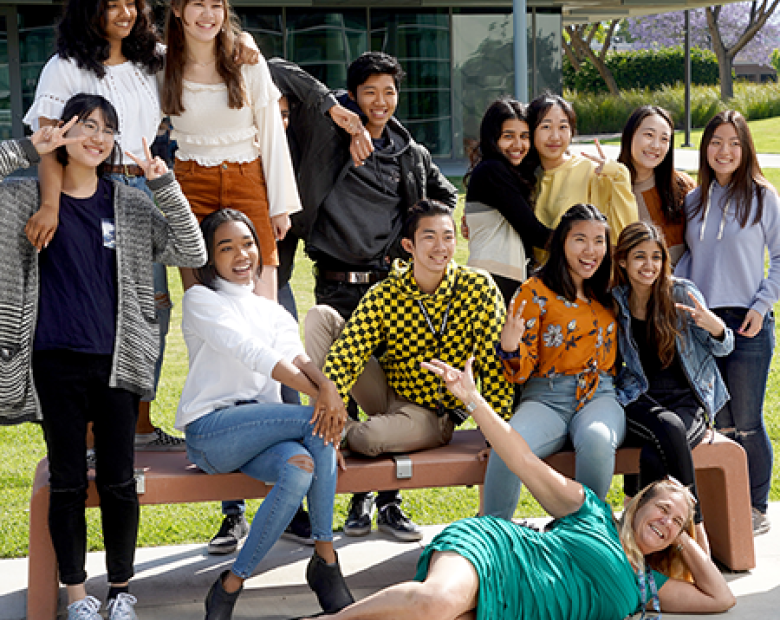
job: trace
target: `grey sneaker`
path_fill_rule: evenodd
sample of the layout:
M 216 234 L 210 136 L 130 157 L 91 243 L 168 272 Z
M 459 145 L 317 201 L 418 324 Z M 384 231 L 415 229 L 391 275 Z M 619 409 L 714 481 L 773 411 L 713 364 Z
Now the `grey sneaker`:
M 423 535 L 421 528 L 412 522 L 403 512 L 398 504 L 392 503 L 380 508 L 377 519 L 378 529 L 385 533 L 390 534 L 403 541 L 417 541 L 422 539 Z
M 223 555 L 232 553 L 237 549 L 238 543 L 247 536 L 250 528 L 244 514 L 239 514 L 235 515 L 226 515 L 217 534 L 211 540 L 208 545 L 208 553 L 215 555 Z
M 92 596 L 86 596 L 85 598 L 70 604 L 67 608 L 68 613 L 67 620 L 103 620 L 99 613 L 100 605 L 100 601 Z
M 152 433 L 136 434 L 134 443 L 135 451 L 154 451 L 158 452 L 179 451 L 186 451 L 186 443 L 184 438 L 172 436 L 160 428 L 156 428 Z
M 752 508 L 752 525 L 753 535 L 756 536 L 766 533 L 770 530 L 771 523 L 766 514 L 762 513 L 755 508 Z
M 134 610 L 134 606 L 138 600 L 135 597 L 127 593 L 121 593 L 114 599 L 109 600 L 107 604 L 108 620 L 139 620 Z

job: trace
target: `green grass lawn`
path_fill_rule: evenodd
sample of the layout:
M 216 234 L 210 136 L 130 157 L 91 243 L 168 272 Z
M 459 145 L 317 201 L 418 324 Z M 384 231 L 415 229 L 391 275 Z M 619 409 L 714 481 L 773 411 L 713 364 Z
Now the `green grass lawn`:
M 758 153 L 780 153 L 780 117 L 777 117 L 750 122 L 749 125 L 756 149 Z M 691 147 L 682 147 L 685 137 L 684 131 L 675 131 L 675 142 L 676 148 L 683 148 L 698 149 L 703 131 L 703 129 L 696 129 L 691 131 Z M 620 144 L 620 138 L 603 141 L 606 144 Z
M 26 556 L 28 548 L 27 538 L 29 523 L 28 505 L 35 465 L 46 454 L 42 434 L 38 425 L 27 424 L 19 426 L 0 427 L 0 486 L 3 490 L 3 501 L 0 510 L 0 558 Z M 143 506 L 138 545 L 153 546 L 208 541 L 222 521 L 219 505 L 215 503 Z M 152 421 L 168 430 L 172 430 L 178 398 L 186 376 L 187 364 L 186 350 L 180 331 L 181 314 L 180 309 L 181 287 L 177 270 L 169 268 L 169 282 L 175 303 L 158 397 L 153 406 Z M 420 525 L 446 523 L 476 514 L 478 505 L 476 488 L 454 488 L 417 490 L 404 492 L 404 508 Z M 773 362 L 768 386 L 765 416 L 775 452 L 780 453 L 780 355 Z M 310 260 L 300 250 L 292 283 L 301 317 L 313 304 L 313 279 Z M 97 510 L 88 510 L 89 550 L 102 550 L 102 538 Z M 516 516 L 540 516 L 543 510 L 527 492 L 523 491 Z M 348 496 L 337 496 L 333 528 L 340 529 L 346 516 Z M 607 499 L 616 507 L 622 506 L 622 479 L 617 476 Z M 775 462 L 771 499 L 780 501 L 780 466 Z M 465 264 L 467 256 L 467 242 L 460 240 L 455 260 Z M 776 185 L 780 185 L 780 170 L 769 170 L 768 177 Z M 253 514 L 261 500 L 249 501 L 249 515 Z M 463 205 L 462 194 L 455 221 L 460 221 Z M 754 133 L 760 134 L 767 129 L 758 130 L 754 127 L 767 121 L 751 123 Z M 460 179 L 453 179 L 461 190 Z M 780 152 L 780 145 L 773 152 Z M 780 303 L 775 311 L 780 312 Z

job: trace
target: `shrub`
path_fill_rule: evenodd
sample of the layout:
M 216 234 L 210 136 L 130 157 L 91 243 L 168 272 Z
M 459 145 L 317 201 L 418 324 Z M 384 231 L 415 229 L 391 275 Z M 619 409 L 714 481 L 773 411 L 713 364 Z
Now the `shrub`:
M 672 85 L 684 82 L 684 52 L 682 45 L 658 50 L 643 50 L 616 52 L 608 52 L 605 63 L 612 73 L 620 89 L 644 88 L 657 89 L 666 85 Z M 589 61 L 583 62 L 580 70 L 575 72 L 570 63 L 568 57 L 564 56 L 563 65 L 564 88 L 584 93 L 608 93 L 607 87 L 597 70 Z M 692 84 L 700 85 L 717 85 L 719 79 L 717 58 L 712 51 L 692 47 L 691 54 Z
M 683 85 L 664 86 L 654 91 L 648 88 L 624 90 L 620 99 L 607 94 L 591 94 L 566 91 L 563 96 L 571 102 L 577 115 L 577 131 L 581 134 L 619 133 L 633 110 L 642 105 L 658 105 L 670 111 L 679 130 L 683 128 L 685 107 Z M 739 110 L 749 121 L 780 116 L 780 83 L 758 84 L 738 81 L 735 85 L 735 97 L 726 105 L 721 101 L 718 86 L 693 86 L 691 90 L 691 110 L 692 128 L 702 128 L 718 111 L 729 108 Z

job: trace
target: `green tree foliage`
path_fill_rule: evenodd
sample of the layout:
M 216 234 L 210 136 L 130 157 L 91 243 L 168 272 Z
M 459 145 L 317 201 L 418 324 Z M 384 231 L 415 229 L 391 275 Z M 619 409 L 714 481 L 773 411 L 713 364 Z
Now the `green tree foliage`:
M 658 50 L 646 50 L 610 52 L 606 55 L 605 63 L 614 77 L 619 89 L 646 88 L 652 90 L 684 82 L 684 53 L 682 45 Z M 575 71 L 568 58 L 564 56 L 563 65 L 564 85 L 566 89 L 595 94 L 608 92 L 607 86 L 596 68 L 587 60 L 582 61 L 579 71 Z M 692 83 L 698 85 L 718 85 L 718 63 L 715 54 L 708 50 L 693 48 L 691 52 Z

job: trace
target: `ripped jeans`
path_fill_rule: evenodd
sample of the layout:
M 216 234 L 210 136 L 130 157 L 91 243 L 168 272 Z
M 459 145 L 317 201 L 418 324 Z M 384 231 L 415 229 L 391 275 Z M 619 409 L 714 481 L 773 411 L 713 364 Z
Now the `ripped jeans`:
M 240 471 L 254 478 L 274 485 L 255 514 L 249 534 L 232 568 L 232 572 L 243 579 L 249 578 L 265 555 L 281 536 L 303 500 L 307 496 L 312 526 L 312 538 L 316 541 L 333 541 L 332 524 L 337 475 L 336 453 L 333 446 L 325 444 L 320 437 L 312 435 L 312 407 L 279 403 L 247 403 L 215 410 L 189 423 L 185 430 L 188 458 L 207 473 L 212 474 Z
M 86 436 L 88 422 L 93 422 L 96 462 L 96 484 L 99 495 L 103 537 L 106 551 L 106 564 L 109 583 L 123 584 L 133 576 L 133 565 L 139 518 L 139 508 L 134 477 L 134 440 L 139 398 L 127 390 L 109 387 L 112 356 L 82 353 L 66 350 L 33 352 L 33 373 L 43 415 L 43 427 L 49 461 L 50 485 L 49 527 L 58 564 L 60 581 L 67 585 L 82 584 L 87 578 L 85 569 L 87 538 L 85 507 L 87 483 Z
M 751 499 L 752 506 L 763 513 L 767 511 L 773 464 L 773 451 L 763 419 L 763 405 L 775 341 L 775 327 L 774 316 L 771 310 L 765 315 L 761 331 L 752 339 L 737 333 L 748 311 L 743 308 L 718 308 L 713 310 L 734 332 L 735 343 L 734 350 L 728 356 L 715 358 L 722 377 L 732 397 L 716 415 L 715 422 L 718 430 L 741 445 L 747 453 Z

